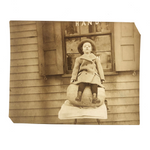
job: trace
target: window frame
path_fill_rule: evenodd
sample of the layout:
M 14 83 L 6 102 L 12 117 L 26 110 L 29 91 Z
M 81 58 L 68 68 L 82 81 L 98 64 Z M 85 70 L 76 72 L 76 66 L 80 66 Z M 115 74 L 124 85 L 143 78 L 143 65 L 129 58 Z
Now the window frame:
M 63 61 L 64 59 L 63 63 L 64 61 L 63 67 L 64 71 L 64 75 L 61 76 L 66 77 L 70 77 L 71 75 L 71 73 L 67 73 L 67 64 L 66 53 L 67 55 L 66 49 L 65 38 L 78 38 L 88 36 L 93 36 L 106 35 L 110 35 L 111 43 L 111 53 L 112 57 L 111 55 L 112 59 L 112 71 L 104 71 L 104 74 L 107 75 L 115 75 L 118 73 L 115 70 L 115 61 L 114 46 L 114 23 L 112 22 L 108 22 L 112 24 L 112 26 L 111 31 L 100 33 L 93 33 L 81 34 L 69 35 L 65 35 L 65 22 L 63 22 L 61 23 L 62 29 L 62 38 L 63 54 Z

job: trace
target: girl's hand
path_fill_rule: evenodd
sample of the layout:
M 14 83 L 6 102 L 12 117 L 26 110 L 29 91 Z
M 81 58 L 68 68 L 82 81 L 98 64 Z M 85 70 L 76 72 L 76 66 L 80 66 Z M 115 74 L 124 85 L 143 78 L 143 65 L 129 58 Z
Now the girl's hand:
M 105 81 L 106 80 L 101 80 L 102 85 Z
M 70 81 L 71 84 L 76 81 L 74 80 L 76 79 L 74 79 Z

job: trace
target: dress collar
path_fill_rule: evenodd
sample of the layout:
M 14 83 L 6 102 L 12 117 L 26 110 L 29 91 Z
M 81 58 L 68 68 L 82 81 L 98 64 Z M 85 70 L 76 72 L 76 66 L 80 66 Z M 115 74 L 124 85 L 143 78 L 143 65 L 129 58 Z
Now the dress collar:
M 80 58 L 85 59 L 89 61 L 91 61 L 97 57 L 92 53 L 88 55 L 86 54 L 82 54 L 84 55 L 80 56 Z

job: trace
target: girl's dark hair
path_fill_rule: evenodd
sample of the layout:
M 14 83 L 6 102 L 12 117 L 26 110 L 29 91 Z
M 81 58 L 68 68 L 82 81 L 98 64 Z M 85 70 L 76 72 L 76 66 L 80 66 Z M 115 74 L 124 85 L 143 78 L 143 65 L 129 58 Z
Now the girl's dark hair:
M 96 50 L 96 47 L 94 41 L 90 39 L 85 39 L 81 41 L 78 46 L 78 50 L 81 55 L 84 54 L 83 51 L 83 45 L 85 42 L 89 42 L 91 44 L 92 48 L 92 52 L 93 54 Z

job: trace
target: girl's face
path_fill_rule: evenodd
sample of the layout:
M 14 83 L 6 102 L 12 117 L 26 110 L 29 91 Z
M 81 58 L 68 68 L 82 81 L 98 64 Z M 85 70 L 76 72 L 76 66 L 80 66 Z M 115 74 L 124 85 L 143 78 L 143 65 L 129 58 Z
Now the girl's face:
M 89 42 L 85 42 L 83 45 L 82 50 L 83 48 L 83 53 L 86 54 L 87 54 L 91 53 L 92 49 L 92 47 L 90 43 Z

